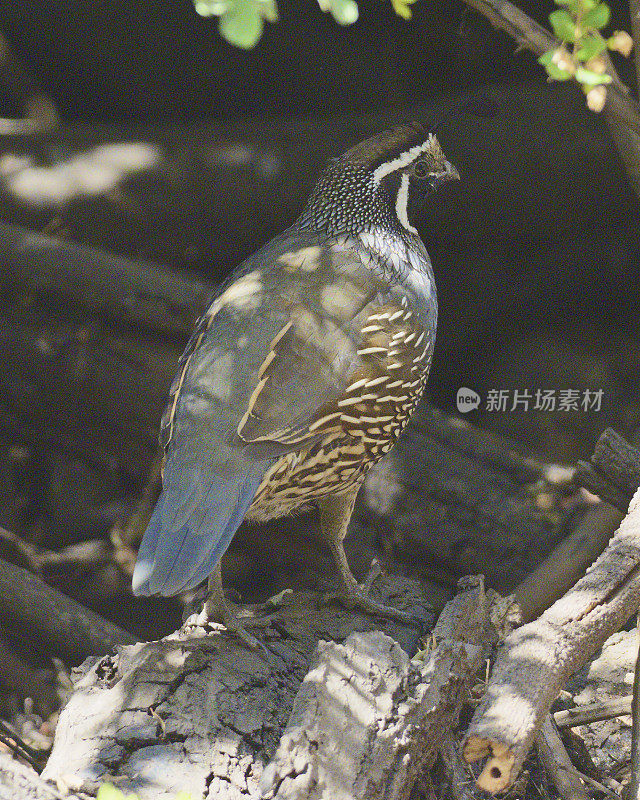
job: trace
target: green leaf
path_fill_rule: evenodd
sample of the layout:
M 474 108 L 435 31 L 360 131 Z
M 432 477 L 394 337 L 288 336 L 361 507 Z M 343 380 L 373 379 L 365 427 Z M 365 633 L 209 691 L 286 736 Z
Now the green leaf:
M 555 50 L 550 50 L 541 55 L 538 59 L 538 63 L 545 67 L 552 63 L 553 55 L 554 57 Z
M 221 16 L 227 10 L 228 6 L 226 0 L 194 0 L 194 6 L 196 11 L 199 15 L 204 17 Z
M 121 791 L 111 784 L 105 783 L 100 786 L 97 796 L 97 800 L 125 800 L 125 795 Z
M 568 11 L 559 9 L 553 12 L 549 15 L 549 19 L 553 28 L 555 35 L 563 41 L 573 41 L 575 37 L 575 25 L 572 16 Z
M 279 19 L 278 7 L 275 0 L 259 0 L 259 11 L 264 20 L 271 23 L 276 23 Z
M 555 63 L 551 63 L 544 66 L 548 74 L 552 79 L 560 81 L 568 80 L 572 74 L 565 70 L 560 69 Z
M 341 25 L 351 25 L 357 21 L 359 14 L 357 3 L 353 0 L 329 0 L 329 2 L 325 2 L 324 7 L 321 2 L 321 8 L 325 11 L 329 11 L 337 23 Z
M 593 85 L 608 84 L 612 82 L 611 76 L 606 73 L 602 74 L 582 68 L 578 68 L 575 73 L 575 77 L 578 82 L 588 85 Z
M 396 14 L 406 20 L 412 19 L 412 12 L 409 6 L 417 0 L 391 0 L 393 8 Z
M 606 41 L 598 34 L 590 34 L 583 36 L 579 43 L 579 47 L 575 53 L 575 57 L 581 61 L 587 61 L 600 55 L 606 48 Z
M 594 8 L 586 13 L 582 18 L 581 23 L 584 28 L 589 28 L 600 29 L 608 24 L 610 17 L 610 11 L 609 7 L 606 3 L 601 2 Z
M 575 18 L 576 14 L 584 10 L 584 4 L 585 0 L 553 0 L 557 5 L 569 7 Z M 595 3 L 595 0 L 591 1 Z
M 245 49 L 252 49 L 260 39 L 263 31 L 263 18 L 259 11 L 257 0 L 232 0 L 228 9 L 221 17 L 219 24 L 219 31 L 221 36 L 232 45 Z

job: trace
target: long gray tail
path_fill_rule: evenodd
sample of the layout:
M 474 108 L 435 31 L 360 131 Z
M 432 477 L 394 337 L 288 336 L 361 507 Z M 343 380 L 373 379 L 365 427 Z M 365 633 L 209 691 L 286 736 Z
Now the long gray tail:
M 197 466 L 183 471 L 180 480 L 165 488 L 157 503 L 141 544 L 133 576 L 133 590 L 136 595 L 159 594 L 169 596 L 194 588 L 209 576 L 229 545 L 232 538 L 242 521 L 266 470 L 264 464 L 256 466 L 255 472 L 223 478 L 207 475 L 205 482 Z

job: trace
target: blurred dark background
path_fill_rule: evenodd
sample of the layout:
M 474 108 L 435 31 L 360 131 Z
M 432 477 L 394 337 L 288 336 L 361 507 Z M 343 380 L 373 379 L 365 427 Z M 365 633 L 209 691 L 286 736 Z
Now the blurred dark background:
M 430 402 L 447 413 L 456 413 L 457 388 L 467 385 L 485 398 L 491 389 L 603 391 L 600 410 L 491 412 L 484 405 L 467 416 L 475 425 L 507 436 L 542 460 L 570 463 L 591 454 L 596 438 L 608 424 L 630 437 L 640 421 L 640 361 L 638 269 L 640 256 L 639 203 L 629 184 L 603 116 L 587 111 L 583 94 L 573 85 L 549 84 L 536 60 L 459 1 L 417 0 L 411 21 L 401 20 L 386 1 L 361 0 L 358 23 L 341 28 L 311 0 L 279 3 L 280 22 L 266 25 L 262 40 L 251 52 L 234 48 L 219 38 L 216 20 L 198 17 L 190 0 L 109 0 L 100 4 L 70 0 L 61 4 L 0 2 L 0 29 L 11 53 L 0 70 L 0 116 L 15 120 L 31 107 L 56 111 L 60 123 L 35 134 L 12 130 L 0 137 L 0 221 L 174 269 L 190 279 L 216 283 L 246 256 L 295 219 L 324 163 L 360 139 L 400 120 L 438 121 L 451 108 L 437 135 L 462 175 L 460 184 L 433 198 L 419 227 L 435 265 L 440 305 L 438 340 L 429 386 Z M 155 453 L 157 426 L 169 380 L 189 326 L 160 334 L 98 318 L 66 299 L 38 295 L 39 288 L 4 277 L 0 302 L 5 321 L 0 341 L 0 524 L 30 544 L 53 551 L 88 540 L 117 541 L 142 492 Z M 130 607 L 127 566 L 102 563 L 100 574 L 49 570 L 49 581 L 121 622 Z M 150 636 L 162 608 L 162 633 L 179 619 L 179 606 L 139 600 L 131 627 Z M 117 385 L 108 383 L 111 361 L 83 357 L 85 344 L 102 338 L 108 356 L 129 358 L 130 372 Z M 249 597 L 274 589 L 264 564 L 254 567 L 252 584 L 233 549 L 228 557 Z M 456 108 L 470 95 L 489 94 L 499 106 L 494 118 L 477 118 Z M 614 0 L 611 28 L 630 29 L 627 5 Z M 549 1 L 520 3 L 541 24 L 555 5 Z M 622 79 L 634 88 L 632 60 L 615 59 Z M 77 357 L 76 372 L 65 373 L 70 348 Z
M 21 62 L 52 96 L 66 121 L 149 125 L 153 122 L 263 118 L 286 115 L 311 118 L 331 114 L 386 112 L 393 106 L 435 102 L 487 82 L 518 82 L 541 76 L 529 57 L 513 58 L 514 45 L 504 37 L 493 35 L 488 24 L 456 0 L 428 0 L 413 5 L 413 19 L 407 22 L 395 15 L 391 3 L 369 0 L 359 3 L 360 17 L 356 25 L 341 27 L 312 0 L 279 2 L 280 22 L 267 25 L 257 48 L 247 52 L 231 46 L 218 36 L 216 19 L 198 17 L 190 0 L 132 3 L 127 0 L 87 3 L 74 0 L 62 4 L 2 3 L 2 28 Z M 523 7 L 543 21 L 552 3 L 525 3 Z M 620 26 L 629 28 L 623 4 L 618 2 Z
M 637 324 L 638 202 L 629 187 L 603 117 L 589 113 L 576 87 L 548 83 L 535 59 L 461 2 L 419 0 L 409 22 L 397 17 L 390 3 L 361 1 L 359 22 L 342 28 L 312 0 L 280 3 L 280 22 L 266 25 L 260 44 L 248 52 L 231 46 L 218 36 L 216 19 L 198 17 L 190 0 L 136 3 L 114 0 L 99 4 L 1 3 L 0 27 L 27 79 L 22 83 L 6 72 L 0 107 L 3 116 L 14 117 L 24 113 L 25 92 L 41 90 L 50 96 L 63 124 L 57 132 L 33 137 L 6 137 L 0 171 L 6 187 L 0 202 L 3 218 L 38 230 L 53 226 L 72 239 L 216 279 L 294 219 L 325 160 L 360 138 L 392 122 L 417 117 L 431 122 L 469 93 L 490 91 L 501 107 L 493 121 L 455 113 L 441 126 L 441 140 L 464 177 L 459 187 L 435 199 L 420 228 L 437 268 L 441 313 L 438 350 L 430 390 L 437 406 L 452 409 L 458 385 L 467 384 L 485 394 L 490 388 L 582 385 L 595 380 L 610 413 L 628 425 L 634 423 L 635 382 L 628 378 L 637 364 L 634 334 Z M 588 453 L 592 433 L 604 425 L 599 416 L 567 418 L 562 432 L 515 414 L 488 416 L 484 421 L 562 459 Z M 522 9 L 544 24 L 554 5 L 550 1 L 521 3 Z M 630 28 L 626 4 L 615 0 L 610 28 Z M 142 150 L 92 152 L 104 143 L 146 143 Z M 633 86 L 632 59 L 615 60 L 622 79 Z M 30 172 L 24 167 L 49 167 L 48 174 Z M 91 166 L 73 159 L 90 154 Z

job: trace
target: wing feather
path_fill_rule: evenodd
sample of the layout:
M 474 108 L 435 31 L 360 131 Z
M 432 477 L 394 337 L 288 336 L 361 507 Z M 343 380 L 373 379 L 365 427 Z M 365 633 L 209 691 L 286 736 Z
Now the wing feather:
M 362 364 L 358 352 L 362 339 L 362 330 L 374 307 L 384 303 L 392 289 L 368 267 L 353 241 L 320 242 L 314 235 L 296 231 L 273 240 L 235 272 L 200 321 L 181 360 L 163 420 L 161 442 L 165 448 L 164 489 L 142 543 L 134 581 L 135 592 L 172 594 L 196 585 L 208 575 L 228 546 L 273 458 L 314 441 L 342 417 L 326 410 L 343 395 Z
M 360 363 L 358 351 L 362 341 L 362 329 L 374 305 L 379 305 L 390 295 L 390 287 L 368 267 L 352 241 L 319 243 L 314 238 L 300 242 L 298 237 L 294 240 L 283 238 L 249 260 L 209 308 L 185 355 L 168 408 L 163 441 L 168 444 L 177 430 L 185 429 L 183 422 L 189 416 L 195 421 L 187 434 L 214 442 L 216 449 L 220 440 L 237 449 L 250 445 L 245 451 L 265 457 L 296 449 L 319 435 L 314 426 L 325 407 L 342 396 Z M 197 393 L 206 407 L 198 425 L 197 414 L 189 413 Z M 211 426 L 217 433 L 211 438 Z M 203 435 L 206 425 L 210 435 Z

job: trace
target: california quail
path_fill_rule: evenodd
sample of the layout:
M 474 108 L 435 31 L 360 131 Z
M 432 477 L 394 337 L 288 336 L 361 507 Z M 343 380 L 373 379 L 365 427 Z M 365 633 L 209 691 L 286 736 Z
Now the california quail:
M 401 612 L 372 601 L 356 582 L 347 563 L 343 543 L 357 493 L 368 469 L 392 448 L 424 391 L 434 346 L 437 316 L 435 282 L 429 257 L 412 221 L 429 194 L 442 184 L 460 176 L 447 160 L 433 133 L 416 123 L 395 128 L 366 140 L 330 162 L 314 188 L 305 211 L 291 227 L 245 261 L 226 282 L 198 324 L 180 362 L 162 424 L 161 441 L 164 451 L 163 489 L 143 539 L 133 579 L 134 593 L 172 595 L 195 587 L 208 577 L 211 596 L 204 609 L 238 631 L 239 625 L 223 601 L 219 562 L 244 517 L 257 522 L 279 517 L 311 504 L 319 507 L 323 533 L 332 549 L 349 603 L 367 611 L 405 618 Z

